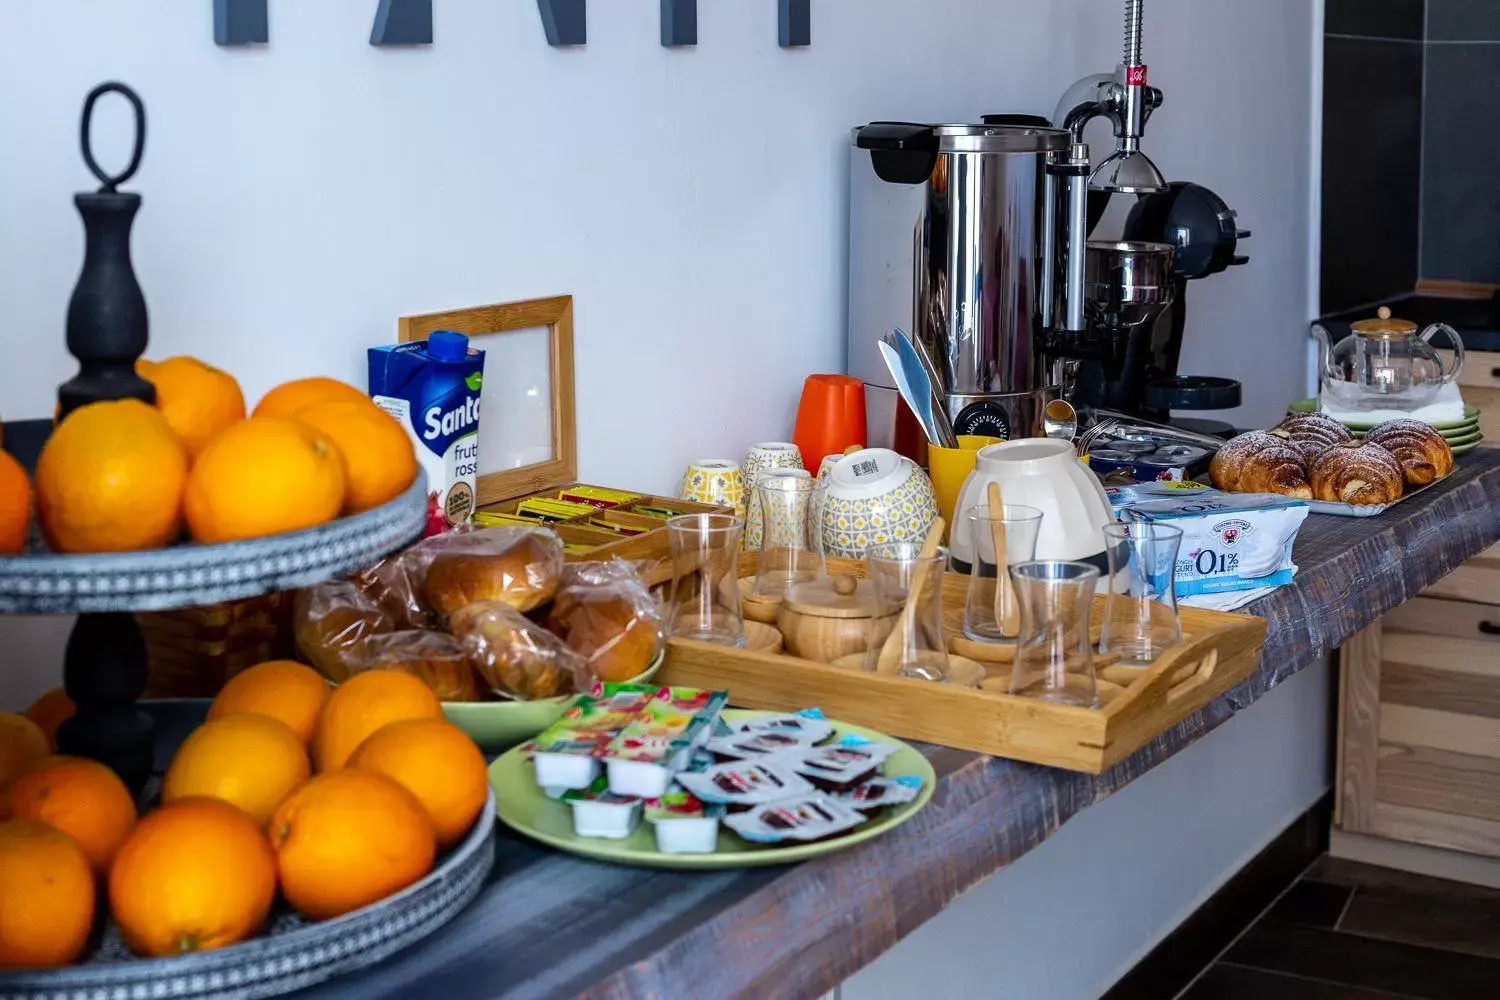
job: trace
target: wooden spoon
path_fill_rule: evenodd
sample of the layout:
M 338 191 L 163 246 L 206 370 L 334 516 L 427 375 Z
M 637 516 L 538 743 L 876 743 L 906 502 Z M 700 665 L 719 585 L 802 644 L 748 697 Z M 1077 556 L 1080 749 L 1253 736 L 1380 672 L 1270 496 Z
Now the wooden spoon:
M 1019 630 L 1018 607 L 1013 587 L 1008 575 L 1007 544 L 1007 530 L 1005 526 L 1002 497 L 999 482 L 990 481 L 987 491 L 992 539 L 996 554 L 996 589 L 994 601 L 994 613 L 997 624 L 1004 635 L 1015 636 Z
M 915 631 L 917 612 L 922 593 L 925 588 L 931 558 L 936 555 L 946 526 L 943 518 L 939 516 L 933 521 L 919 554 L 919 562 L 912 574 L 905 605 L 901 616 L 882 648 L 877 661 L 877 672 L 884 674 L 896 674 L 901 667 L 902 651 L 908 635 Z

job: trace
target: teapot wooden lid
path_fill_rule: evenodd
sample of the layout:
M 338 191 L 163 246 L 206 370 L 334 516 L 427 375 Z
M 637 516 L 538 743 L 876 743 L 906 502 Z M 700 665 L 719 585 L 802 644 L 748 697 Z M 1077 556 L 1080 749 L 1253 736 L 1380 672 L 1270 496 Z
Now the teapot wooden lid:
M 849 573 L 840 573 L 793 586 L 788 592 L 783 607 L 793 612 L 813 617 L 843 619 L 872 618 L 875 614 L 875 590 L 873 582 L 867 579 L 858 579 Z M 900 610 L 897 605 L 886 613 L 893 614 Z
M 1377 312 L 1377 318 L 1351 323 L 1351 329 L 1354 333 L 1364 335 L 1393 335 L 1414 334 L 1417 329 L 1416 324 L 1410 321 L 1393 318 L 1389 307 L 1381 307 Z

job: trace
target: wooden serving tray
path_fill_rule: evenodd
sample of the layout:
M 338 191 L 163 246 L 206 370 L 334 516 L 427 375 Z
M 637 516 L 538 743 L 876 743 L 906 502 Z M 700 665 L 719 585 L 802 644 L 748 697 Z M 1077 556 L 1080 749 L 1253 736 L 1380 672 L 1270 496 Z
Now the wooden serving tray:
M 1185 607 L 1180 609 L 1185 641 L 1149 666 L 1110 665 L 1099 671 L 1109 698 L 1099 710 L 1064 706 L 992 691 L 835 668 L 785 655 L 752 652 L 672 638 L 657 683 L 728 690 L 731 706 L 789 712 L 816 705 L 830 716 L 911 739 L 1098 775 L 1248 677 L 1258 667 L 1266 633 L 1265 619 Z M 950 636 L 959 634 L 969 577 L 950 573 L 943 580 L 944 625 Z M 1102 596 L 1094 606 L 1095 634 L 1105 606 Z M 857 562 L 835 567 L 830 559 L 830 572 L 856 572 Z M 1008 675 L 1009 666 L 994 664 L 990 676 Z

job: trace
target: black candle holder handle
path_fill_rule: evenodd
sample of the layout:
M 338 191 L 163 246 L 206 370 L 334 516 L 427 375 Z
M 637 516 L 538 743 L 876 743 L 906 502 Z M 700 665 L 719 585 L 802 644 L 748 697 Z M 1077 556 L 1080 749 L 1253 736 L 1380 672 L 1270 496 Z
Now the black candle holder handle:
M 80 125 L 80 141 L 83 158 L 90 171 L 101 183 L 100 193 L 116 193 L 118 186 L 132 178 L 138 170 L 143 156 L 146 133 L 146 120 L 144 106 L 138 94 L 130 87 L 122 83 L 111 81 L 95 87 L 86 98 Z M 117 93 L 125 97 L 133 109 L 135 120 L 135 139 L 131 158 L 125 169 L 118 174 L 112 175 L 103 170 L 97 163 L 92 151 L 92 121 L 95 107 L 99 98 L 110 93 Z

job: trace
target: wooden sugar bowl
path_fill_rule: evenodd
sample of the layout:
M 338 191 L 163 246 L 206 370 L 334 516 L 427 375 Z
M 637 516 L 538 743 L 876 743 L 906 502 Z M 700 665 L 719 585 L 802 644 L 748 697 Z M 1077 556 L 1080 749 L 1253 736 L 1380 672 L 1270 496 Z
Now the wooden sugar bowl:
M 901 605 L 893 602 L 877 616 L 875 589 L 872 581 L 857 579 L 849 574 L 838 574 L 795 586 L 789 590 L 778 612 L 776 625 L 784 638 L 785 652 L 792 656 L 827 664 L 848 655 L 867 652 L 872 646 L 878 647 L 891 633 L 900 617 Z

